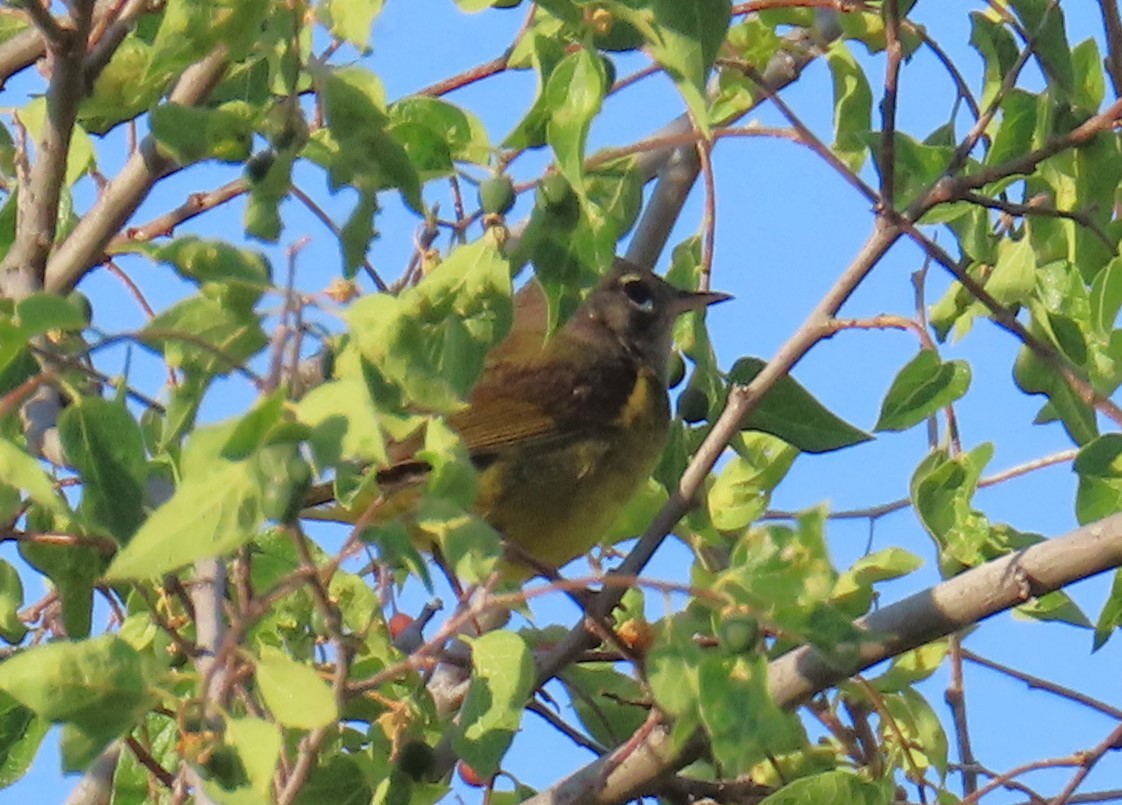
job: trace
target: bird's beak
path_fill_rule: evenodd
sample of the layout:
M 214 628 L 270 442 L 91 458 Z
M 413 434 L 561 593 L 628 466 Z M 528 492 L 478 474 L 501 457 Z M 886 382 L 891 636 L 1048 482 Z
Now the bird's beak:
M 699 311 L 711 305 L 726 301 L 735 297 L 726 293 L 711 291 L 680 291 L 672 305 L 675 315 L 690 311 Z

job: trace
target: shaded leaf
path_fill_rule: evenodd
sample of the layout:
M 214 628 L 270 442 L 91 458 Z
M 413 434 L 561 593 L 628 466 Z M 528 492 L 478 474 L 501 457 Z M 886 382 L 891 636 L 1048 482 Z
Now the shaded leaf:
M 867 141 L 871 126 L 872 93 L 867 78 L 845 41 L 838 40 L 827 50 L 827 61 L 833 81 L 834 113 L 834 142 L 831 148 L 851 171 L 859 172 L 868 155 Z
M 823 406 L 791 376 L 784 376 L 771 388 L 757 407 L 742 423 L 742 428 L 763 431 L 775 435 L 804 452 L 815 453 L 829 452 L 870 440 L 872 436 L 839 418 Z M 757 358 L 740 358 L 729 372 L 729 384 L 746 385 L 763 369 L 765 362 Z
M 969 387 L 971 376 L 969 364 L 962 360 L 943 362 L 934 350 L 922 350 L 898 372 L 882 403 L 880 414 L 874 431 L 901 431 L 914 426 L 962 397 Z
M 460 719 L 453 729 L 452 744 L 458 756 L 467 762 L 484 780 L 495 773 L 521 722 L 522 711 L 531 692 L 534 676 L 534 663 L 527 644 L 518 634 L 497 630 L 472 641 L 472 677 L 468 692 L 460 711 Z
M 59 434 L 69 460 L 82 479 L 82 498 L 80 512 L 92 522 L 105 528 L 122 542 L 128 540 L 143 519 L 144 487 L 147 471 L 143 439 L 139 426 L 123 404 L 96 397 L 84 397 L 65 409 L 59 419 Z
M 338 719 L 338 710 L 335 697 L 330 687 L 311 665 L 297 661 L 278 649 L 264 646 L 255 665 L 255 677 L 263 700 L 278 723 L 289 727 L 311 730 L 331 724 Z

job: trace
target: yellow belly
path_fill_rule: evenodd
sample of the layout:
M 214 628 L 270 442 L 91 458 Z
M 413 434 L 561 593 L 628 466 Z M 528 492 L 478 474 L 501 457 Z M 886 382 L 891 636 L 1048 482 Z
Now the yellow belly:
M 649 476 L 664 446 L 669 415 L 665 392 L 653 377 L 650 382 L 639 383 L 616 427 L 594 431 L 581 438 L 539 450 L 502 454 L 480 474 L 480 493 L 476 508 L 480 516 L 542 564 L 558 567 L 583 554 L 600 541 L 621 510 Z

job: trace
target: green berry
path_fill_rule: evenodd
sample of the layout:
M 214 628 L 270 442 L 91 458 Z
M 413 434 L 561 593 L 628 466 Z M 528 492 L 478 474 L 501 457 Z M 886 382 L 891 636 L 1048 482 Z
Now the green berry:
M 580 210 L 580 204 L 576 194 L 566 179 L 558 173 L 551 173 L 542 178 L 538 185 L 535 196 L 537 206 L 542 209 L 553 223 L 565 227 L 570 227 L 576 224 L 579 218 Z
M 681 392 L 677 401 L 677 412 L 680 419 L 689 424 L 695 424 L 706 419 L 709 411 L 709 402 L 707 393 L 701 388 L 691 385 Z
M 79 310 L 86 324 L 89 325 L 92 320 L 92 304 L 86 295 L 79 291 L 75 290 L 70 292 L 67 298 L 69 302 Z
M 727 653 L 732 655 L 748 653 L 756 648 L 759 642 L 761 629 L 758 621 L 751 616 L 743 613 L 735 613 L 724 616 L 718 626 L 717 638 L 719 646 Z
M 422 740 L 410 740 L 402 746 L 397 762 L 399 769 L 417 782 L 427 780 L 435 765 L 435 755 L 432 748 Z
M 293 451 L 289 457 L 282 462 L 277 472 L 273 473 L 262 494 L 262 511 L 266 518 L 282 523 L 291 523 L 297 517 L 304 506 L 304 500 L 312 480 L 312 469 L 298 452 Z
M 604 67 L 606 76 L 605 87 L 606 90 L 610 89 L 615 83 L 617 78 L 617 69 L 612 59 L 606 56 L 602 55 L 601 60 Z
M 481 183 L 479 187 L 479 199 L 482 210 L 487 214 L 504 215 L 512 208 L 516 200 L 516 196 L 512 180 L 507 175 L 495 175 Z
M 272 149 L 267 149 L 254 154 L 245 162 L 244 173 L 247 180 L 251 183 L 257 183 L 264 180 L 275 161 L 275 153 Z

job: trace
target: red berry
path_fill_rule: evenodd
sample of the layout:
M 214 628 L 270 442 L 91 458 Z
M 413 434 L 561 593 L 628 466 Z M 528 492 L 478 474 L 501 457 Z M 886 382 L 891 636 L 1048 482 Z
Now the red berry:
M 471 787 L 478 788 L 482 788 L 487 785 L 487 781 L 482 780 L 474 768 L 460 760 L 457 765 L 459 776 L 463 783 Z
M 388 623 L 388 628 L 392 638 L 396 638 L 413 624 L 413 619 L 404 613 L 398 612 L 391 617 Z

